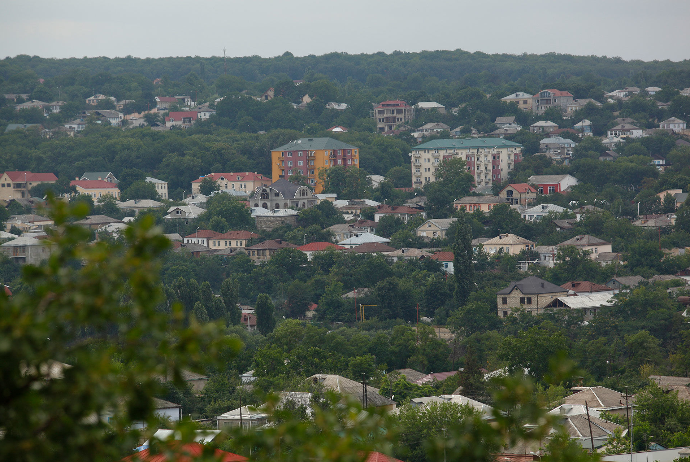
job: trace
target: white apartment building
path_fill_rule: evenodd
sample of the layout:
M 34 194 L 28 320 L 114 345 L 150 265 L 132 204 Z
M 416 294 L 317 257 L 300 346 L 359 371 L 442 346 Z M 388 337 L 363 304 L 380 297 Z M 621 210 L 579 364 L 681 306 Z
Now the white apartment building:
M 499 138 L 473 138 L 471 139 L 457 139 L 435 140 L 421 144 L 413 148 L 410 154 L 412 158 L 411 168 L 413 187 L 420 188 L 428 183 L 436 180 L 436 170 L 444 159 L 461 158 L 467 162 L 467 171 L 473 175 L 476 186 L 485 186 L 504 181 L 517 162 L 522 161 L 522 145 Z

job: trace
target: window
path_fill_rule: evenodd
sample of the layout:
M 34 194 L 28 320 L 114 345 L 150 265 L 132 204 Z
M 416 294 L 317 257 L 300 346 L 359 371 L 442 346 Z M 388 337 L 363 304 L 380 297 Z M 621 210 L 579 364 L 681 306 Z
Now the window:
M 520 304 L 522 305 L 526 304 L 526 297 L 520 297 Z
M 303 161 L 299 160 L 301 161 L 298 161 L 298 166 L 302 166 L 303 165 Z
M 299 151 L 298 154 L 299 157 L 302 157 L 303 154 L 302 151 Z
M 508 316 L 508 311 L 503 311 L 503 316 L 504 318 Z
M 292 152 L 288 152 L 287 155 L 287 157 L 292 157 Z
M 549 186 L 548 189 L 548 193 L 551 194 L 555 193 L 555 187 L 553 186 Z
M 293 166 L 293 162 L 292 161 L 288 161 L 288 165 L 289 167 Z
M 337 163 L 339 164 L 337 165 L 342 165 L 342 159 L 338 159 Z
M 502 297 L 502 305 L 507 305 L 507 297 Z

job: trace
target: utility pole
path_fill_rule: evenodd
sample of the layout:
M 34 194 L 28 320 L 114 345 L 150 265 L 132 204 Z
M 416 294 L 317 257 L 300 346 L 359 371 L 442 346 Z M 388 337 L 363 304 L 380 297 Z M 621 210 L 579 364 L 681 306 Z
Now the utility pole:
M 630 461 L 632 462 L 633 456 L 633 444 L 631 424 L 631 417 L 630 413 L 631 409 L 628 404 L 628 388 L 626 385 L 625 389 L 626 409 L 626 414 L 628 429 L 628 433 L 630 437 Z
M 587 401 L 585 401 L 587 418 L 588 422 L 590 435 L 591 451 L 592 455 L 594 452 L 594 446 L 592 430 L 591 422 L 588 405 Z
M 227 75 L 227 70 L 226 55 L 226 51 L 225 46 L 223 50 L 224 54 L 224 75 Z

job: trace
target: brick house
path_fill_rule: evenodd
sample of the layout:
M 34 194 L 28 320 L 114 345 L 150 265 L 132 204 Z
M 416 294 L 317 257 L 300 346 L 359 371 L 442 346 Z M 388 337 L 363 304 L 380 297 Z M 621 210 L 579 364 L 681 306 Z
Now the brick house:
M 446 239 L 446 233 L 450 227 L 458 218 L 450 218 L 448 219 L 432 219 L 428 220 L 416 229 L 416 236 L 431 239 Z
M 469 212 L 479 210 L 485 213 L 490 212 L 493 207 L 502 203 L 509 203 L 507 199 L 496 196 L 467 196 L 457 200 L 453 204 L 455 210 L 463 209 Z
M 557 247 L 561 247 L 574 246 L 580 250 L 590 252 L 590 258 L 594 260 L 597 259 L 598 255 L 602 253 L 612 253 L 612 248 L 611 243 L 590 235 L 578 235 L 557 245 Z
M 297 248 L 297 246 L 288 242 L 278 239 L 273 240 L 267 240 L 253 246 L 246 248 L 247 253 L 251 260 L 256 264 L 269 261 L 276 252 L 285 248 Z
M 381 133 L 389 132 L 395 130 L 396 126 L 406 123 L 414 119 L 415 110 L 414 107 L 408 105 L 405 101 L 396 100 L 394 101 L 386 101 L 382 102 L 374 108 L 373 113 L 376 123 L 378 132 Z
M 89 195 L 96 201 L 98 198 L 110 195 L 119 200 L 120 196 L 120 192 L 117 184 L 101 180 L 75 180 L 70 182 L 70 186 L 74 186 L 78 194 L 82 194 Z
M 537 314 L 553 301 L 557 297 L 563 297 L 567 296 L 567 290 L 561 287 L 534 276 L 531 276 L 517 282 L 513 282 L 507 287 L 497 293 L 498 315 L 500 317 L 505 318 L 511 314 L 513 309 L 521 307 L 525 308 L 530 314 Z
M 535 247 L 535 243 L 529 240 L 513 234 L 499 234 L 501 235 L 488 240 L 483 243 L 483 250 L 489 254 L 500 253 L 504 253 L 510 255 L 516 255 L 525 250 L 533 250 Z
M 526 183 L 519 183 L 517 184 L 510 184 L 503 188 L 499 193 L 499 197 L 506 200 L 511 205 L 520 205 L 525 206 L 537 198 L 537 189 Z

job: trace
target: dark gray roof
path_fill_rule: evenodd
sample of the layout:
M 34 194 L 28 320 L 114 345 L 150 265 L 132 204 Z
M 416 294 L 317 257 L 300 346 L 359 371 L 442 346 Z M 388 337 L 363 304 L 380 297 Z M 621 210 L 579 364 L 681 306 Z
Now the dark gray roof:
M 302 138 L 291 142 L 277 148 L 272 149 L 272 151 L 282 151 L 305 150 L 315 150 L 348 149 L 359 149 L 356 147 L 331 138 L 323 137 L 325 138 Z
M 576 246 L 580 247 L 585 246 L 595 246 L 611 244 L 608 242 L 590 235 L 579 235 L 556 245 L 559 246 Z
M 277 191 L 285 198 L 291 199 L 294 198 L 296 193 L 300 186 L 292 183 L 284 179 L 280 179 L 269 186 L 269 187 Z
M 513 282 L 506 288 L 498 292 L 499 295 L 506 295 L 511 293 L 516 288 L 520 290 L 523 294 L 541 294 L 562 293 L 566 293 L 566 289 L 534 276 L 531 276 L 517 282 Z

